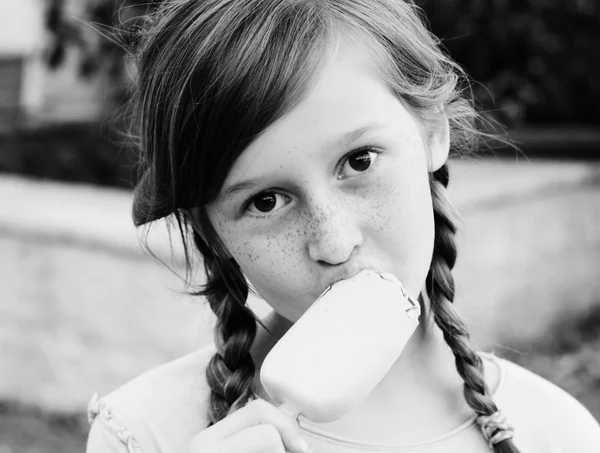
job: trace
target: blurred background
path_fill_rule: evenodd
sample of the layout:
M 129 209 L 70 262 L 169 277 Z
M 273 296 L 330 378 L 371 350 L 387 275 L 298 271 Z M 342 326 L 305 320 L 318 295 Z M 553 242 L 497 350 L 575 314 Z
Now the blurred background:
M 202 301 L 186 296 L 177 272 L 182 270 L 177 244 L 171 257 L 165 225 L 158 225 L 149 237 L 153 249 L 175 272 L 143 252 L 130 219 L 131 191 L 136 179 L 135 154 L 118 133 L 120 113 L 136 68 L 118 45 L 104 36 L 117 34 L 124 43 L 129 40 L 126 30 L 137 27 L 140 16 L 160 2 L 144 0 L 0 0 L 0 345 L 0 452 L 72 452 L 84 450 L 86 432 L 85 405 L 94 391 L 103 395 L 144 371 L 210 342 L 212 318 Z M 473 92 L 485 117 L 504 126 L 521 151 L 497 143 L 475 155 L 451 161 L 451 195 L 462 214 L 456 271 L 457 307 L 469 323 L 476 344 L 535 371 L 574 395 L 600 420 L 600 18 L 600 1 L 594 0 L 420 0 L 433 31 L 474 80 Z

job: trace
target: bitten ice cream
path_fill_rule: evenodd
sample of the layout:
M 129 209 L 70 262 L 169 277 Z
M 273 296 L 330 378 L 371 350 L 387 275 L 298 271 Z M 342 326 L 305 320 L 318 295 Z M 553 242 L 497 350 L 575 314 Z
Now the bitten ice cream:
M 337 282 L 325 291 L 277 343 L 265 359 L 260 372 L 261 383 L 276 405 L 289 414 L 295 416 L 301 415 L 314 422 L 323 423 L 341 418 L 347 411 L 366 397 L 382 379 L 397 359 L 417 326 L 421 307 L 407 295 L 400 282 L 391 274 L 380 274 L 371 270 L 364 270 L 351 278 Z

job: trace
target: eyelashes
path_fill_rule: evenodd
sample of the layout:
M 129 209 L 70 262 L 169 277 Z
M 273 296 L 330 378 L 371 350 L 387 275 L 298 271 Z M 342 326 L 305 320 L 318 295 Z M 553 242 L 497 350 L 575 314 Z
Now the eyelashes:
M 252 212 L 252 214 L 260 217 L 264 217 L 272 212 L 268 207 L 274 203 L 277 204 L 277 197 L 283 197 L 291 201 L 290 197 L 271 190 L 261 192 L 255 196 L 252 197 L 246 204 L 243 210 L 246 211 Z M 259 212 L 252 211 L 251 208 L 253 207 L 257 208 Z M 266 209 L 263 211 L 261 207 Z
M 380 152 L 376 150 L 373 146 L 364 146 L 345 155 L 340 161 L 338 165 L 339 173 L 336 179 L 356 178 L 368 173 L 372 170 L 377 162 Z M 270 216 L 275 212 L 279 211 L 282 207 L 275 209 L 278 205 L 279 199 L 290 203 L 293 198 L 282 193 L 276 188 L 269 189 L 260 191 L 250 196 L 242 205 L 240 212 L 243 215 L 247 213 L 256 218 L 265 218 Z M 341 174 L 343 169 L 348 165 L 354 174 L 349 176 Z
M 349 163 L 353 170 L 363 173 L 368 171 L 373 163 L 377 160 L 379 154 L 371 147 L 364 147 L 345 156 L 342 160 L 343 164 Z M 360 168 L 354 168 L 352 163 L 356 164 Z

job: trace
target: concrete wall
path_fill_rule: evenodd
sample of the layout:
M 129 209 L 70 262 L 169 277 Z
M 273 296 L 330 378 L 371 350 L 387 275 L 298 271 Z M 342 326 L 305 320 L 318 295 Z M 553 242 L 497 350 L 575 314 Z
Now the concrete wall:
M 46 5 L 45 0 L 20 0 L 15 2 L 4 1 L 0 6 L 0 130 L 26 124 L 57 121 L 76 121 L 94 119 L 102 115 L 105 107 L 105 95 L 108 81 L 99 76 L 86 79 L 79 76 L 80 52 L 70 46 L 65 53 L 65 60 L 58 69 L 49 69 L 44 61 L 44 55 L 48 41 L 48 34 L 44 27 L 44 12 Z M 65 5 L 65 16 L 71 20 L 83 17 L 84 2 L 76 0 L 66 0 Z M 82 21 L 81 29 L 97 37 Z M 19 60 L 19 65 L 11 63 Z M 14 113 L 18 109 L 18 116 Z
M 82 409 L 92 392 L 105 393 L 143 371 L 210 342 L 212 316 L 200 301 L 182 295 L 183 284 L 165 267 L 142 253 L 130 220 L 130 192 L 34 181 L 4 176 L 0 178 L 0 278 L 3 284 L 0 299 L 0 399 L 13 398 L 60 410 Z M 600 165 L 587 163 L 452 162 L 451 195 L 464 215 L 459 237 L 459 258 L 455 274 L 458 290 L 456 305 L 469 322 L 477 344 L 501 352 L 501 345 L 519 345 L 526 351 L 527 343 L 545 335 L 557 319 L 585 311 L 600 301 Z M 160 229 L 150 239 L 161 259 L 169 261 L 168 243 Z M 261 311 L 260 302 L 252 302 Z

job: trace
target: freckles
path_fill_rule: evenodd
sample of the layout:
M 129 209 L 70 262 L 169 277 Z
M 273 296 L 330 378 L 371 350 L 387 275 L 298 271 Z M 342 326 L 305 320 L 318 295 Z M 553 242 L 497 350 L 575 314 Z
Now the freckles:
M 295 253 L 300 233 L 299 229 L 295 230 L 289 230 L 276 235 L 271 234 L 266 236 L 261 249 L 270 259 L 274 266 L 276 266 L 284 262 L 289 255 Z
M 249 262 L 252 263 L 258 262 L 260 258 L 260 255 L 254 251 L 253 251 L 249 242 L 250 241 L 247 241 L 238 248 L 238 252 L 242 252 L 239 254 L 245 253 Z
M 312 240 L 320 240 L 324 234 L 335 234 L 336 231 L 340 231 L 346 228 L 352 227 L 352 216 L 348 215 L 349 210 L 356 209 L 356 204 L 349 205 L 347 201 L 336 199 L 334 201 L 316 206 L 310 212 L 306 214 L 306 221 L 303 236 Z
M 387 220 L 397 204 L 400 196 L 396 187 L 397 183 L 391 182 L 389 176 L 383 176 L 377 184 L 371 186 L 362 192 L 361 196 L 368 200 L 367 204 L 362 206 L 362 213 L 378 224 L 378 228 L 385 227 L 381 223 Z M 392 178 L 396 178 L 395 174 Z
M 384 232 L 389 229 L 390 225 L 390 219 L 391 215 L 389 214 L 384 214 L 380 212 L 375 216 L 373 221 L 375 224 L 375 228 L 374 228 L 376 232 L 380 233 Z
M 308 214 L 308 217 L 304 233 L 304 236 L 310 240 L 314 240 L 318 238 L 320 234 L 319 231 L 320 230 L 319 226 L 325 218 L 325 213 L 323 209 L 317 206 L 314 212 Z

